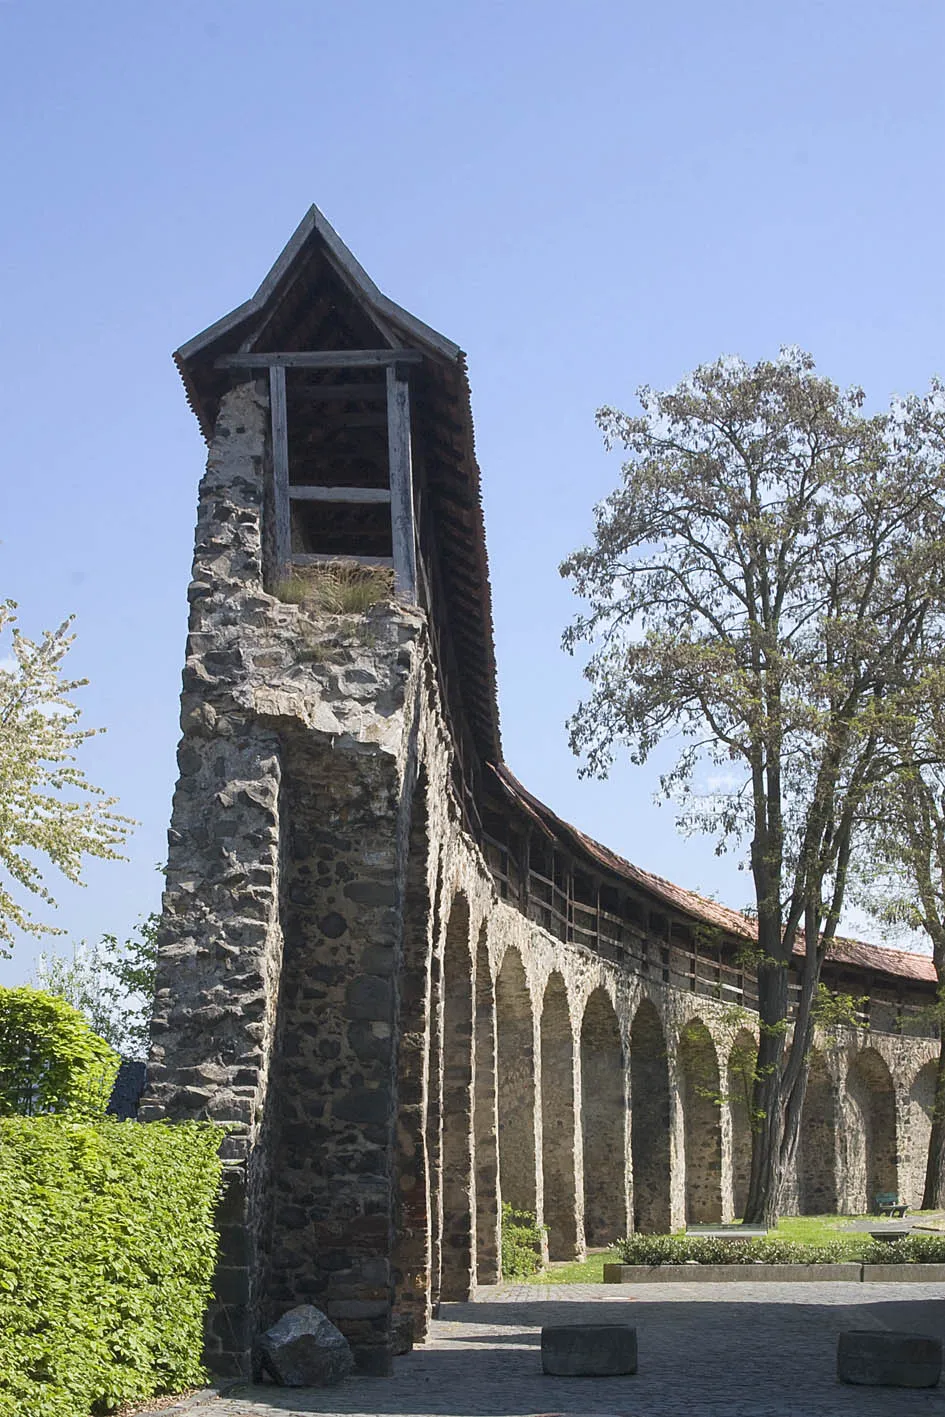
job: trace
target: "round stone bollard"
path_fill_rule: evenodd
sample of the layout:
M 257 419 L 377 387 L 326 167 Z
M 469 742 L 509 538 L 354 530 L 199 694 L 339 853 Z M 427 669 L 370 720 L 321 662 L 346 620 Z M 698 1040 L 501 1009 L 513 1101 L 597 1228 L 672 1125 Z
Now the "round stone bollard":
M 637 1370 L 637 1349 L 636 1328 L 626 1325 L 575 1325 L 543 1327 L 541 1331 L 542 1370 L 544 1374 L 558 1376 L 620 1376 L 634 1374 Z
M 863 1330 L 840 1333 L 837 1352 L 837 1372 L 840 1382 L 861 1385 L 921 1388 L 934 1387 L 939 1381 L 942 1364 L 942 1342 L 935 1338 L 905 1333 L 876 1330 Z

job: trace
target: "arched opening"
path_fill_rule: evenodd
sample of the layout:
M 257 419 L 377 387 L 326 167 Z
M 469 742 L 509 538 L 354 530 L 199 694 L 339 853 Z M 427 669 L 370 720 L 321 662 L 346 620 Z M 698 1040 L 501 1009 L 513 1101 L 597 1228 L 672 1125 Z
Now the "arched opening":
M 395 1231 L 392 1260 L 395 1291 L 394 1313 L 410 1319 L 414 1335 L 419 1340 L 425 1336 L 430 1318 L 431 1256 L 430 1170 L 427 1143 L 426 1112 L 426 1079 L 429 1041 L 426 1023 L 429 1002 L 433 925 L 425 774 L 421 772 L 413 795 L 405 882 L 403 959 L 399 984 L 400 1012 L 399 1027 L 397 1125 L 395 1144 Z
M 895 1097 L 890 1071 L 881 1056 L 872 1049 L 867 1049 L 855 1055 L 849 1067 L 847 1085 L 850 1122 L 848 1130 L 848 1165 L 847 1188 L 854 1213 L 872 1213 L 876 1194 L 898 1192 Z
M 938 1065 L 936 1060 L 930 1060 L 917 1073 L 909 1091 L 908 1152 L 900 1174 L 900 1197 L 912 1208 L 921 1208 L 924 1196 L 935 1096 Z
M 836 1100 L 824 1054 L 814 1049 L 810 1056 L 807 1085 L 799 1133 L 798 1170 L 799 1210 L 801 1214 L 830 1214 L 838 1211 L 838 1198 L 836 1151 Z
M 499 1277 L 498 1224 L 498 1165 L 496 1087 L 496 1016 L 495 991 L 491 975 L 486 927 L 483 923 L 479 937 L 476 959 L 475 1085 L 476 1203 L 477 1225 L 476 1268 L 478 1283 L 496 1283 Z
M 430 1306 L 437 1306 L 440 1298 L 442 1218 L 443 1206 L 442 1175 L 442 1055 L 443 1025 L 442 953 L 439 948 L 445 891 L 444 871 L 442 860 L 438 868 L 433 910 L 432 946 L 429 963 L 429 1034 L 426 1059 L 426 1143 L 429 1178 L 430 1282 Z
M 517 1209 L 536 1212 L 535 1084 L 533 1010 L 524 969 L 518 951 L 511 947 L 506 953 L 496 984 L 499 1169 L 501 1200 Z
M 644 1000 L 638 1009 L 632 1025 L 630 1048 L 631 1147 L 633 1186 L 633 1227 L 637 1232 L 662 1234 L 670 1231 L 670 1098 L 667 1054 L 665 1038 L 656 1008 L 649 1000 Z
M 728 1097 L 731 1124 L 733 1209 L 735 1217 L 742 1217 L 747 1203 L 750 1179 L 752 1144 L 751 1111 L 757 1051 L 756 1040 L 746 1028 L 737 1033 L 728 1056 Z
M 627 1118 L 625 1065 L 617 1017 L 609 998 L 601 987 L 591 994 L 584 1012 L 581 1033 L 581 1080 L 584 1192 L 584 1220 L 586 1243 L 591 1246 L 606 1246 L 628 1231 Z
M 721 1222 L 722 1217 L 721 1166 L 720 1083 L 716 1048 L 707 1029 L 699 1019 L 686 1025 L 680 1037 L 679 1054 L 684 1122 L 686 1218 L 688 1224 Z
M 566 987 L 560 974 L 553 972 L 546 987 L 541 1017 L 541 1091 L 542 1113 L 543 1219 L 548 1229 L 549 1259 L 573 1259 L 579 1253 L 576 1207 L 575 1169 L 574 1042 Z
M 464 895 L 454 898 L 446 933 L 444 950 L 443 995 L 442 1185 L 443 1207 L 441 1262 L 441 1297 L 445 1300 L 467 1299 L 475 1282 L 473 1259 L 473 1182 L 472 1115 L 473 971 L 469 931 L 469 909 Z

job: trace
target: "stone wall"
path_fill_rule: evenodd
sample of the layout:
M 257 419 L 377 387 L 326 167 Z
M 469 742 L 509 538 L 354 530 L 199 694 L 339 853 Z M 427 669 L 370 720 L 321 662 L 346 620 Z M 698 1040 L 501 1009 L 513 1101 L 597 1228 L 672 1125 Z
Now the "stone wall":
M 389 602 L 356 616 L 325 616 L 267 593 L 263 531 L 269 419 L 265 392 L 248 382 L 223 400 L 201 489 L 179 748 L 148 1085 L 141 1117 L 208 1118 L 223 1125 L 227 1180 L 219 1215 L 222 1255 L 208 1328 L 208 1358 L 218 1372 L 245 1372 L 253 1335 L 290 1305 L 314 1301 L 347 1332 L 363 1370 L 384 1373 L 390 1363 L 392 1315 L 408 1321 L 420 1339 L 435 1305 L 499 1277 L 501 1203 L 537 1212 L 553 1258 L 575 1258 L 633 1228 L 659 1231 L 737 1214 L 745 1196 L 750 1139 L 737 1057 L 756 1035 L 752 1019 L 693 989 L 685 990 L 557 937 L 500 896 L 479 846 L 467 830 L 455 793 L 454 752 L 423 613 Z M 864 1206 L 874 1189 L 900 1190 L 916 1204 L 924 1171 L 935 1042 L 884 1033 L 875 1029 L 818 1039 L 792 1196 L 806 1210 Z

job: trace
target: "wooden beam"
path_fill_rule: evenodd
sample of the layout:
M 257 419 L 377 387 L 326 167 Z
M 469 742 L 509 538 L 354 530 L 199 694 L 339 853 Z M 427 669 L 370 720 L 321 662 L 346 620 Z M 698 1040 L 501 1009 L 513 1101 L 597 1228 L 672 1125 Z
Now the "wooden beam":
M 289 466 L 285 376 L 284 368 L 276 366 L 269 369 L 272 443 L 274 530 L 273 540 L 274 576 L 276 580 L 284 578 L 291 555 L 291 524 L 289 494 Z
M 385 488 L 341 486 L 327 486 L 306 485 L 306 486 L 289 486 L 289 496 L 291 500 L 302 500 L 352 504 L 385 503 L 389 504 L 391 500 L 390 490 Z
M 291 565 L 313 565 L 351 563 L 368 566 L 375 566 L 393 568 L 394 564 L 392 557 L 365 556 L 351 554 L 329 553 L 294 553 L 291 558 Z
M 214 367 L 222 369 L 262 369 L 275 367 L 324 369 L 329 368 L 352 368 L 388 366 L 419 363 L 423 357 L 421 351 L 405 349 L 382 349 L 378 350 L 345 350 L 299 351 L 262 353 L 250 352 L 232 354 L 216 359 Z
M 409 386 L 394 367 L 387 367 L 388 446 L 391 499 L 392 544 L 395 575 L 395 593 L 400 600 L 416 605 L 417 596 L 416 552 L 411 443 Z

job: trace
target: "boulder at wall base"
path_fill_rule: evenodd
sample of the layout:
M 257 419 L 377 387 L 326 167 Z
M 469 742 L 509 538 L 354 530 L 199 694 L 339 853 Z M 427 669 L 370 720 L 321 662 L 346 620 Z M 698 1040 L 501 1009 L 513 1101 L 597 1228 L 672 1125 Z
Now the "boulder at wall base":
M 258 1380 L 266 1373 L 276 1384 L 292 1387 L 326 1386 L 336 1384 L 352 1371 L 354 1360 L 347 1340 L 325 1314 L 312 1305 L 301 1305 L 288 1311 L 268 1330 L 255 1341 L 253 1359 L 254 1378 Z

